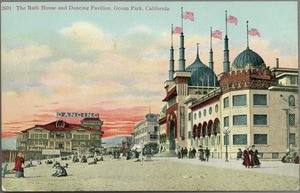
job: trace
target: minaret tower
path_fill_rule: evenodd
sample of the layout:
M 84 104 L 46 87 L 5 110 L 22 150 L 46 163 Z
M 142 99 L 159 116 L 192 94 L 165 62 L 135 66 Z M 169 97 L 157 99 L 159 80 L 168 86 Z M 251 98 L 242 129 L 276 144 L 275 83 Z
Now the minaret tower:
M 182 21 L 183 15 L 183 8 L 181 8 L 181 25 L 182 31 L 180 37 L 180 41 L 179 56 L 179 71 L 185 71 L 185 53 L 184 42 L 183 27 L 183 19 Z
M 171 32 L 171 44 L 170 55 L 169 70 L 169 81 L 173 81 L 174 69 L 174 55 L 173 40 L 173 25 L 172 23 Z
M 229 41 L 227 34 L 227 11 L 225 11 L 225 21 L 226 33 L 224 41 L 224 55 L 223 68 L 223 72 L 225 72 L 225 73 L 229 71 L 229 56 L 228 43 L 228 39 Z

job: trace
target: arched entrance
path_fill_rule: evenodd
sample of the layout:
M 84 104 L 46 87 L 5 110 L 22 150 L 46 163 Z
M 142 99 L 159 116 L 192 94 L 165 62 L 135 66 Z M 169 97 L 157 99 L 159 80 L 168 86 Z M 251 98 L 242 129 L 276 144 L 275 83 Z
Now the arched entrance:
M 175 122 L 176 121 L 172 120 L 170 122 L 170 150 L 175 150 Z

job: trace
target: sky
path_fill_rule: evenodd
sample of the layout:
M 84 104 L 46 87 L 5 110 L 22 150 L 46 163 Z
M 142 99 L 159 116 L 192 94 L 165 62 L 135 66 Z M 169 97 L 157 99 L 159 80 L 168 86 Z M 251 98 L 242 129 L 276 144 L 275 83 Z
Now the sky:
M 162 101 L 166 94 L 164 83 L 168 78 L 171 37 L 171 25 L 181 27 L 181 6 L 184 11 L 190 11 L 194 13 L 194 21 L 183 20 L 183 30 L 185 37 L 185 50 L 186 68 L 196 59 L 196 44 L 199 43 L 199 52 L 201 61 L 207 66 L 210 46 L 210 28 L 222 31 L 223 36 L 222 40 L 212 38 L 212 45 L 214 56 L 214 70 L 217 75 L 222 73 L 225 26 L 225 11 L 238 19 L 238 25 L 228 23 L 227 28 L 231 63 L 247 46 L 247 34 L 246 21 L 249 21 L 249 29 L 256 28 L 262 36 L 249 36 L 249 47 L 263 58 L 267 66 L 274 67 L 278 58 L 282 67 L 298 68 L 297 1 L 275 2 L 234 2 L 230 1 L 208 2 L 185 1 L 181 2 L 128 2 L 105 2 L 3 2 L 1 14 L 1 99 L 2 137 L 11 136 L 18 132 L 39 124 L 46 124 L 59 119 L 55 116 L 57 112 L 80 112 L 99 113 L 99 117 L 104 123 L 103 127 L 104 137 L 133 133 L 133 126 L 144 119 L 145 115 L 150 112 L 158 114 L 164 105 Z M 175 53 L 175 70 L 178 69 L 179 43 L 179 35 L 174 33 L 173 37 Z M 80 123 L 81 119 L 75 118 L 63 119 L 70 123 Z M 91 6 L 98 7 L 110 7 L 110 10 L 91 10 Z M 167 10 L 146 10 L 150 7 L 154 8 L 163 7 Z M 54 7 L 56 10 L 43 10 L 42 7 Z M 141 6 L 142 10 L 131 10 L 132 5 L 135 9 Z M 129 10 L 121 10 L 128 6 Z M 68 10 L 59 10 L 64 7 Z

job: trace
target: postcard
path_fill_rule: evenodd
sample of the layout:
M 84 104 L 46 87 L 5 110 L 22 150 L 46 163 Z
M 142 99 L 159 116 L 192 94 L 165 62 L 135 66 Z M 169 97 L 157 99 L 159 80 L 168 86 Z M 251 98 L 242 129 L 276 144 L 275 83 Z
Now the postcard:
M 299 190 L 298 69 L 298 9 L 296 1 L 101 1 L 33 2 L 3 1 L 1 5 L 1 91 L 2 177 L 2 191 L 295 191 Z

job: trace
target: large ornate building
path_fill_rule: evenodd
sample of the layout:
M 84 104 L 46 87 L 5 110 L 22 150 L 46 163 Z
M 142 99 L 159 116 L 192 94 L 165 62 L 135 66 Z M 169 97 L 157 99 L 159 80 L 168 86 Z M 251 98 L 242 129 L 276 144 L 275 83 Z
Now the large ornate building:
M 224 41 L 224 53 L 223 72 L 217 76 L 214 71 L 213 53 L 211 48 L 209 66 L 205 65 L 199 57 L 198 48 L 195 61 L 185 69 L 185 60 L 184 35 L 181 31 L 179 54 L 179 66 L 177 71 L 174 70 L 174 52 L 173 45 L 171 45 L 170 56 L 169 78 L 165 83 L 166 96 L 163 100 L 166 104 L 160 113 L 159 128 L 160 146 L 164 146 L 170 153 L 179 147 L 196 148 L 201 145 L 210 149 L 213 158 L 224 158 L 227 144 L 230 158 L 234 158 L 239 147 L 243 149 L 247 146 L 255 144 L 263 158 L 272 159 L 279 159 L 286 153 L 287 149 L 299 150 L 298 117 L 298 69 L 280 67 L 279 59 L 276 59 L 276 67 L 270 69 L 256 52 L 248 47 L 236 57 L 230 65 L 229 61 L 228 38 L 226 33 Z M 230 132 L 225 133 L 225 129 Z
M 98 118 L 84 118 L 81 122 L 81 124 L 71 124 L 61 120 L 59 120 L 43 125 L 35 125 L 34 127 L 24 130 L 20 133 L 18 133 L 17 140 L 17 149 L 24 151 L 42 151 L 43 149 L 58 150 L 69 152 L 75 152 L 84 153 L 88 152 L 90 148 L 100 148 L 103 131 L 101 131 L 101 127 L 104 123 Z

